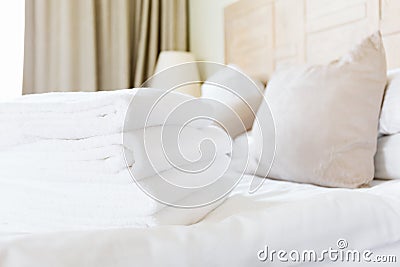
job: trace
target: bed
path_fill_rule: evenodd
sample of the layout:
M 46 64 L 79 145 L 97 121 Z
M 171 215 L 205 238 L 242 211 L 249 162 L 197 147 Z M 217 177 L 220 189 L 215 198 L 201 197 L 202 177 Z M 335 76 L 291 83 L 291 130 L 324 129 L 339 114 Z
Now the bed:
M 352 266 L 365 263 L 346 262 L 338 257 L 334 260 L 287 261 L 278 258 L 278 251 L 283 250 L 289 252 L 293 250 L 301 252 L 312 250 L 319 252 L 331 249 L 341 251 L 348 249 L 369 253 L 369 266 L 380 265 L 397 266 L 392 262 L 374 262 L 378 256 L 385 256 L 386 261 L 400 261 L 400 179 L 388 180 L 373 180 L 369 186 L 356 189 L 330 188 L 307 184 L 275 180 L 246 174 L 225 201 L 209 213 L 197 223 L 186 226 L 173 225 L 144 228 L 118 227 L 98 229 L 58 228 L 51 225 L 28 231 L 21 231 L 11 225 L 0 225 L 0 266 L 220 266 Z M 252 77 L 267 82 L 274 70 L 287 63 L 326 63 L 346 51 L 363 37 L 375 30 L 381 29 L 386 47 L 387 59 L 389 68 L 400 67 L 400 22 L 396 12 L 400 7 L 398 1 L 356 0 L 347 1 L 303 0 L 240 0 L 225 9 L 226 63 L 236 64 Z M 252 142 L 252 137 L 245 133 L 235 139 L 236 149 L 241 149 L 241 143 Z M 261 188 L 251 195 L 249 188 L 254 179 L 262 184 Z
M 278 261 L 270 262 L 263 262 L 258 259 L 258 252 L 267 246 L 271 249 L 302 250 L 319 250 L 337 248 L 337 241 L 344 238 L 351 248 L 361 250 L 369 249 L 378 255 L 398 255 L 400 245 L 399 214 L 400 201 L 398 194 L 400 182 L 375 182 L 371 188 L 358 190 L 328 189 L 279 181 L 267 180 L 262 188 L 255 194 L 250 196 L 239 191 L 246 191 L 251 177 L 246 177 L 233 196 L 199 223 L 191 226 L 171 226 L 143 229 L 121 229 L 74 232 L 62 232 L 32 235 L 12 235 L 3 233 L 1 237 L 1 265 L 6 266 L 35 266 L 201 266 L 207 265 L 216 266 L 262 266 L 266 264 L 281 266 L 287 264 Z

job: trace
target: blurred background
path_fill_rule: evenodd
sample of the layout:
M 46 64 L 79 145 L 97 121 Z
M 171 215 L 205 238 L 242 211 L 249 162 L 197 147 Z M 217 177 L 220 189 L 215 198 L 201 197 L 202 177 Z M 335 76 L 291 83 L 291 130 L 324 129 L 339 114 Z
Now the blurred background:
M 223 9 L 236 0 L 62 0 L 14 0 L 12 1 L 0 1 L 0 31 L 3 37 L 0 47 L 0 68 L 2 89 L 0 95 L 0 100 L 10 99 L 23 94 L 40 93 L 58 91 L 96 91 L 138 87 L 155 72 L 158 57 L 161 51 L 190 52 L 189 58 L 224 63 L 224 28 Z M 177 61 L 181 64 L 182 56 L 177 54 L 167 62 L 162 62 L 163 66 L 168 66 Z

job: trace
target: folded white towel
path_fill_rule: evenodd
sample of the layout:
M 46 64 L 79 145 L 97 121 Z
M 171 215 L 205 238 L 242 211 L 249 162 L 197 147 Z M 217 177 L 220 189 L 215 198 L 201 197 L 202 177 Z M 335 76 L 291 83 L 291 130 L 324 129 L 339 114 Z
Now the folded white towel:
M 98 228 L 149 227 L 164 225 L 189 225 L 197 222 L 224 201 L 224 199 L 219 200 L 206 206 L 193 209 L 183 209 L 166 206 L 153 214 L 148 216 L 137 216 L 131 211 L 136 205 L 130 201 L 131 194 L 126 194 L 121 197 L 117 191 L 110 191 L 113 195 L 106 194 L 101 198 L 94 198 L 90 191 L 86 197 L 78 196 L 75 194 L 69 194 L 67 189 L 62 192 L 55 192 L 52 190 L 42 189 L 14 184 L 9 184 L 2 182 L 0 189 L 0 222 L 3 230 L 6 229 L 13 232 L 33 233 L 54 231 L 91 230 Z
M 191 212 L 171 207 L 158 201 L 157 197 L 172 204 L 191 205 L 198 203 L 202 204 L 201 200 L 218 199 L 218 193 L 223 192 L 228 184 L 232 182 L 233 176 L 228 176 L 202 188 L 186 188 L 172 187 L 170 183 L 160 177 L 173 177 L 178 184 L 184 183 L 191 175 L 170 170 L 155 176 L 143 179 L 137 185 L 128 174 L 110 177 L 108 181 L 100 183 L 97 179 L 87 183 L 70 180 L 58 181 L 54 179 L 42 177 L 42 181 L 37 173 L 32 175 L 29 170 L 25 170 L 27 175 L 17 174 L 1 175 L 0 180 L 0 223 L 5 224 L 13 222 L 17 223 L 25 221 L 29 221 L 34 224 L 38 222 L 45 224 L 52 223 L 63 224 L 70 227 L 83 227 L 87 225 L 97 225 L 103 227 L 120 227 L 129 222 L 129 226 L 148 226 L 158 224 L 188 224 L 205 215 L 204 211 L 210 210 L 214 206 L 208 206 L 203 209 L 195 209 Z M 219 169 L 202 173 L 203 180 L 208 180 L 219 175 Z M 172 213 L 161 212 L 162 218 L 158 217 L 158 213 L 167 207 Z M 177 214 L 195 214 L 196 217 L 186 216 L 180 218 Z M 120 178 L 125 177 L 125 182 Z
M 215 206 L 211 205 L 192 210 L 173 209 L 169 204 L 188 206 L 203 204 L 216 200 L 221 201 L 219 193 L 225 192 L 235 179 L 231 176 L 224 176 L 230 169 L 231 138 L 223 130 L 211 125 L 210 121 L 198 120 L 182 127 L 189 118 L 205 116 L 212 111 L 203 101 L 178 93 L 164 95 L 164 91 L 153 89 L 133 89 L 114 92 L 84 93 L 54 93 L 37 96 L 25 96 L 14 102 L 0 105 L 0 215 L 0 224 L 16 223 L 22 225 L 27 222 L 38 225 L 50 224 L 63 226 L 92 227 L 150 226 L 162 224 L 190 224 L 199 219 Z M 13 203 L 12 208 L 2 203 Z
M 61 173 L 68 173 L 76 169 L 84 171 L 84 170 L 101 173 L 117 173 L 126 168 L 133 165 L 133 150 L 123 146 L 123 134 L 114 134 L 112 135 L 100 136 L 83 139 L 74 140 L 52 139 L 39 140 L 35 142 L 0 149 L 0 169 L 7 169 L 14 170 L 22 167 L 27 168 L 33 171 L 55 170 Z
M 12 146 L 17 144 L 33 142 L 42 139 L 78 139 L 111 134 L 140 129 L 147 127 L 166 124 L 173 124 L 182 125 L 187 116 L 193 117 L 197 114 L 204 115 L 212 112 L 209 105 L 198 99 L 179 93 L 170 93 L 165 95 L 165 91 L 147 88 L 145 89 L 132 89 L 107 92 L 86 93 L 82 92 L 64 93 L 51 93 L 38 96 L 25 96 L 13 102 L 4 103 L 0 104 L 0 148 Z M 202 126 L 211 123 L 204 121 L 193 123 Z
M 8 146 L 43 139 L 57 138 L 64 139 L 76 139 L 122 132 L 125 115 L 130 102 L 137 90 L 123 90 L 114 92 L 106 92 L 86 93 L 82 92 L 74 93 L 53 93 L 31 96 L 25 96 L 20 98 L 14 102 L 4 103 L 0 104 L 0 124 L 3 129 L 0 134 L 0 147 Z
M 127 168 L 131 170 L 136 179 L 141 179 L 172 168 L 177 167 L 201 160 L 211 159 L 220 155 L 230 154 L 232 145 L 230 137 L 218 127 L 212 126 L 201 128 L 183 127 L 168 125 L 163 127 L 157 126 L 125 133 L 74 140 L 53 139 L 41 140 L 0 150 L 0 169 L 13 171 L 22 168 L 27 168 L 34 172 L 51 171 L 65 174 L 77 171 L 90 171 L 94 174 L 115 174 Z

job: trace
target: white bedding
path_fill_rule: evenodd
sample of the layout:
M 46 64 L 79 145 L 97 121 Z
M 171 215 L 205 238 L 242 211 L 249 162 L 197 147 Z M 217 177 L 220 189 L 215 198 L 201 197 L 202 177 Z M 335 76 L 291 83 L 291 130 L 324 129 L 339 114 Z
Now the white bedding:
M 254 178 L 265 183 L 256 193 L 249 195 L 248 191 L 253 177 L 248 174 L 222 205 L 207 207 L 206 213 L 188 209 L 184 212 L 177 213 L 167 207 L 158 211 L 152 219 L 160 220 L 168 224 L 178 221 L 198 221 L 198 214 L 205 214 L 215 207 L 203 220 L 190 226 L 161 226 L 146 228 L 135 228 L 132 217 L 132 197 L 137 195 L 131 192 L 131 180 L 127 181 L 128 175 L 116 176 L 110 186 L 108 174 L 96 176 L 96 181 L 88 179 L 73 188 L 68 188 L 68 181 L 84 179 L 85 173 L 78 178 L 72 175 L 61 176 L 56 187 L 47 188 L 51 174 L 23 186 L 19 182 L 29 177 L 29 170 L 20 170 L 27 176 L 0 176 L 0 218 L 10 217 L 0 221 L 0 267 L 64 266 L 222 266 L 289 265 L 278 262 L 260 262 L 256 254 L 266 246 L 275 250 L 321 250 L 336 246 L 338 239 L 345 238 L 351 249 L 378 249 L 383 254 L 392 244 L 400 242 L 400 180 L 386 181 L 374 181 L 370 188 L 354 189 L 337 189 L 258 178 Z M 240 137 L 234 144 L 234 155 L 245 154 L 247 139 Z M 116 199 L 105 199 L 111 191 Z M 91 158 L 91 154 L 82 155 Z M 79 201 L 86 198 L 86 202 Z
M 275 264 L 282 266 L 277 262 L 259 262 L 256 253 L 267 245 L 271 249 L 301 250 L 308 249 L 321 250 L 335 247 L 338 239 L 345 238 L 350 248 L 359 250 L 390 247 L 392 243 L 400 241 L 400 181 L 374 181 L 370 188 L 356 189 L 332 189 L 267 179 L 261 189 L 251 196 L 246 193 L 252 177 L 247 175 L 231 197 L 199 223 L 191 226 L 168 226 L 143 229 L 127 228 L 123 229 L 49 233 L 24 235 L 20 233 L 6 233 L 0 230 L 0 266 L 42 266 L 190 266 L 247 266 Z M 389 250 L 382 249 L 381 254 Z

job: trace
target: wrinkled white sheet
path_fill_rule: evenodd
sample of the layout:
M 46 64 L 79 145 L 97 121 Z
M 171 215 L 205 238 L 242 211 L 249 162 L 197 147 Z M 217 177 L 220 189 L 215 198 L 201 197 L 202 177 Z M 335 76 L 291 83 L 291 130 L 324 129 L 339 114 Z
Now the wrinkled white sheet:
M 236 189 L 232 196 L 200 222 L 191 226 L 169 226 L 140 229 L 128 228 L 122 229 L 69 232 L 61 232 L 25 235 L 0 232 L 0 266 L 98 266 L 274 266 L 287 266 L 278 262 L 260 262 L 257 258 L 257 252 L 267 245 L 270 249 L 303 250 L 308 249 L 321 250 L 335 247 L 338 238 L 345 238 L 351 248 L 362 250 L 388 246 L 400 240 L 400 181 L 386 181 L 374 182 L 370 188 L 356 189 L 332 189 L 280 181 L 266 180 L 261 189 L 252 195 L 246 194 L 251 178 L 248 175 Z

